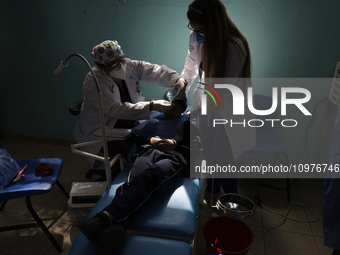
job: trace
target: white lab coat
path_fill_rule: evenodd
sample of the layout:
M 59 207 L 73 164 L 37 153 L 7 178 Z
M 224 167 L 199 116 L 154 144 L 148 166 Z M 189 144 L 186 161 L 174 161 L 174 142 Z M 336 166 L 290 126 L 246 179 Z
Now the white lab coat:
M 139 120 L 149 119 L 150 114 L 150 106 L 149 102 L 140 102 L 142 92 L 142 88 L 139 84 L 139 81 L 144 81 L 165 87 L 169 87 L 174 86 L 175 82 L 181 76 L 175 71 L 170 69 L 164 65 L 161 66 L 143 61 L 138 61 L 126 59 L 127 64 L 126 69 L 126 77 L 125 81 L 131 98 L 132 103 L 121 103 L 119 88 L 111 76 L 97 66 L 92 67 L 97 78 L 102 95 L 105 126 L 110 129 L 114 127 L 118 119 Z M 78 144 L 79 143 L 96 140 L 94 132 L 101 128 L 100 123 L 98 97 L 97 90 L 93 76 L 90 71 L 87 75 L 83 84 L 83 103 L 80 114 L 78 118 L 74 132 L 74 136 Z M 86 151 L 97 155 L 102 147 L 101 143 L 81 148 Z M 92 166 L 95 160 L 89 159 Z
M 243 128 L 235 127 L 230 127 L 230 125 L 223 125 L 227 134 L 234 158 L 235 159 L 242 153 L 255 146 L 256 140 L 255 133 L 255 129 L 247 127 Z M 202 60 L 202 46 L 196 42 L 193 32 L 191 32 L 189 42 L 189 48 L 184 68 L 180 76 L 186 79 L 188 83 L 187 92 L 199 73 L 199 67 Z M 219 92 L 223 105 L 222 109 L 216 113 L 214 117 L 217 118 L 230 120 L 231 119 L 235 122 L 241 122 L 244 120 L 254 119 L 254 115 L 249 111 L 247 105 L 245 105 L 245 115 L 232 116 L 232 98 L 230 98 L 230 93 Z M 240 59 L 237 50 L 231 42 L 228 46 L 228 61 L 227 77 L 238 78 L 244 62 L 244 59 Z M 245 97 L 245 101 L 246 103 L 247 88 L 251 84 L 243 82 L 238 82 L 237 79 L 233 79 L 238 87 L 242 90 Z M 203 93 L 202 90 L 196 88 L 193 93 L 197 107 L 200 105 L 200 94 Z M 239 44 L 243 49 L 245 51 L 242 41 L 237 39 Z M 204 83 L 204 71 L 201 78 Z M 208 102 L 208 110 L 209 108 L 209 100 Z M 213 87 L 213 84 L 208 84 Z

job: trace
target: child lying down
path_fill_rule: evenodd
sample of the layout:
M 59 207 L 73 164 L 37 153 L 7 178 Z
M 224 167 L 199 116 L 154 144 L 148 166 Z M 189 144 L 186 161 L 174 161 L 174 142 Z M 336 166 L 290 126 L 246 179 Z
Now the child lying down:
M 138 128 L 134 133 L 138 135 L 136 142 L 138 148 L 137 157 L 126 181 L 117 189 L 116 194 L 110 204 L 92 218 L 84 220 L 78 223 L 78 227 L 91 243 L 98 243 L 98 247 L 97 254 L 114 254 L 124 246 L 126 235 L 126 231 L 139 209 L 145 202 L 170 188 L 176 181 L 183 174 L 188 176 L 190 160 L 190 144 L 192 150 L 200 150 L 200 137 L 196 135 L 197 128 L 190 122 L 188 114 L 184 113 L 187 107 L 187 101 L 186 97 L 181 100 L 175 100 L 171 103 L 174 105 L 171 109 L 160 115 L 156 122 L 151 121 L 143 126 Z M 165 97 L 170 94 L 166 92 Z M 195 133 L 190 135 L 190 131 Z M 164 133 L 164 129 L 169 129 L 165 132 Z M 159 128 L 162 126 L 167 128 Z

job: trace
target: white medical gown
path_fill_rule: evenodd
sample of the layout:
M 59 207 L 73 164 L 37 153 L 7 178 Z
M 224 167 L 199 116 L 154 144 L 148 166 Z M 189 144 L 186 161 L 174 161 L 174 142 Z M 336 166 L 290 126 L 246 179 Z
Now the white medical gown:
M 164 65 L 161 66 L 143 61 L 138 61 L 127 59 L 126 76 L 125 82 L 131 98 L 131 103 L 121 103 L 119 88 L 111 76 L 97 66 L 93 66 L 93 70 L 98 80 L 103 100 L 103 108 L 106 128 L 113 128 L 118 119 L 139 120 L 149 119 L 150 111 L 149 102 L 141 102 L 142 87 L 140 86 L 139 81 L 143 81 L 165 87 L 170 87 L 174 85 L 176 81 L 180 76 L 176 71 L 170 69 Z M 90 71 L 87 75 L 83 84 L 83 103 L 80 115 L 78 118 L 74 132 L 74 136 L 78 144 L 79 143 L 96 140 L 94 133 L 101 128 L 100 123 L 98 94 L 93 76 Z M 84 147 L 83 150 L 97 155 L 102 147 L 101 143 Z M 90 163 L 93 165 L 94 159 L 89 159 Z

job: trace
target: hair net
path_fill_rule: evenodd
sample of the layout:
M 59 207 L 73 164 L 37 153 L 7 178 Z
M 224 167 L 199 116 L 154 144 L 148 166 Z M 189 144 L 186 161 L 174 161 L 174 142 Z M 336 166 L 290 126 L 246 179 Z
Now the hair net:
M 171 88 L 167 91 L 166 91 L 163 97 L 163 99 L 169 101 L 171 104 L 172 102 L 172 101 L 174 97 L 177 93 L 179 91 L 175 90 L 174 92 L 170 92 L 172 91 L 172 88 Z M 179 100 L 183 102 L 186 104 L 187 104 L 187 97 L 186 95 L 181 99 Z M 175 99 L 178 100 L 180 99 Z
M 116 41 L 107 40 L 97 45 L 92 49 L 91 56 L 99 60 L 102 64 L 107 65 L 107 63 L 119 58 L 124 57 L 125 57 L 125 55 L 122 50 L 120 45 L 119 45 L 117 41 Z

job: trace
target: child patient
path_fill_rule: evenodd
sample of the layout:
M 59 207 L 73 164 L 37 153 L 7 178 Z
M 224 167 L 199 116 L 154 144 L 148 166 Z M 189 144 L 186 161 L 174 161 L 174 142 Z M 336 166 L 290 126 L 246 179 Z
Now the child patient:
M 189 171 L 190 155 L 190 143 L 194 149 L 200 149 L 200 140 L 198 136 L 192 135 L 195 138 L 190 142 L 190 129 L 195 130 L 193 125 L 188 118 L 180 126 L 175 136 L 166 138 L 157 136 L 157 129 L 154 131 L 156 135 L 149 137 L 138 137 L 137 141 L 137 145 L 140 149 L 137 153 L 137 157 L 126 181 L 117 190 L 115 196 L 109 205 L 91 219 L 87 219 L 78 223 L 78 227 L 91 243 L 98 243 L 98 247 L 97 254 L 114 254 L 125 245 L 126 231 L 138 210 L 145 202 L 157 195 L 164 192 L 175 183 L 179 176 Z M 175 100 L 171 103 L 175 106 L 164 113 L 165 122 L 168 120 L 183 119 L 183 114 L 187 107 L 187 101 L 186 97 L 181 100 Z M 170 94 L 165 92 L 165 97 Z

